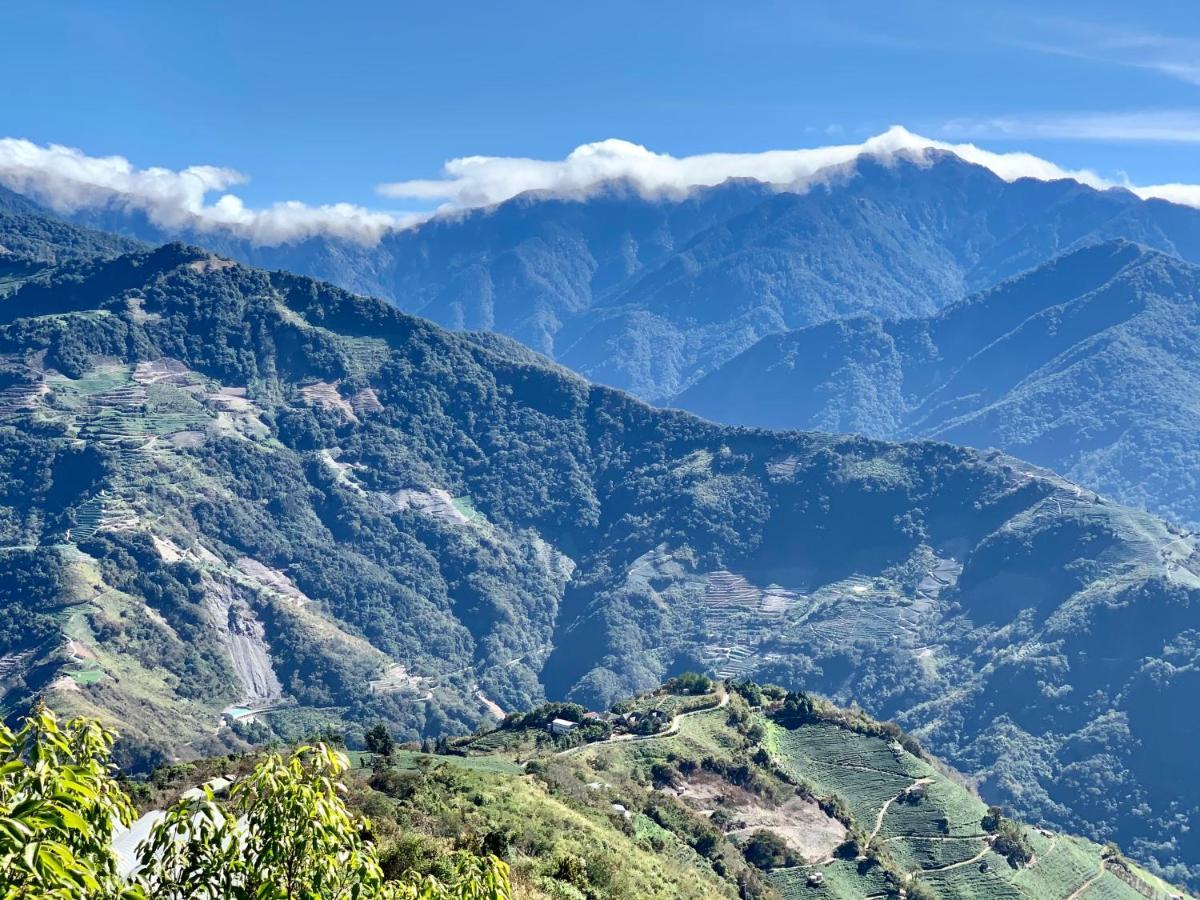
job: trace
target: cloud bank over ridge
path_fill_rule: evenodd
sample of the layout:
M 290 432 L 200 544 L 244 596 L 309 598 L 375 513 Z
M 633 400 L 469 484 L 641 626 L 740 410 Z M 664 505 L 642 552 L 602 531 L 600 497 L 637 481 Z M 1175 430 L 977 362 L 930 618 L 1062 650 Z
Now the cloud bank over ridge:
M 0 185 L 31 197 L 60 213 L 69 214 L 87 210 L 115 208 L 125 212 L 144 214 L 153 225 L 167 232 L 226 230 L 260 245 L 275 245 L 321 235 L 374 244 L 386 231 L 409 224 L 414 220 L 345 203 L 313 206 L 294 201 L 278 202 L 264 209 L 250 210 L 239 197 L 226 191 L 248 179 L 231 168 L 201 165 L 175 170 L 159 167 L 139 169 L 121 156 L 92 157 L 80 150 L 59 145 L 40 146 L 24 139 L 0 138 Z M 220 195 L 209 203 L 210 194 Z
M 398 215 L 347 203 L 312 206 L 294 200 L 252 210 L 229 189 L 248 180 L 241 173 L 226 167 L 199 165 L 178 170 L 156 167 L 139 169 L 122 156 L 92 157 L 77 149 L 10 138 L 0 139 L 0 184 L 37 200 L 63 214 L 109 208 L 144 214 L 153 225 L 169 233 L 226 231 L 259 245 L 276 245 L 321 236 L 372 245 L 389 231 L 412 226 L 436 214 L 490 206 L 532 190 L 562 197 L 584 197 L 619 179 L 647 196 L 684 196 L 693 188 L 716 185 L 731 178 L 755 179 L 785 190 L 801 190 L 836 173 L 863 154 L 885 159 L 903 157 L 920 161 L 932 151 L 945 151 L 988 169 L 1009 182 L 1024 177 L 1043 180 L 1072 179 L 1098 189 L 1124 187 L 1144 198 L 1156 197 L 1200 208 L 1200 185 L 1180 184 L 1140 186 L 1109 180 L 1090 170 L 1069 170 L 1027 152 L 989 152 L 970 143 L 950 143 L 923 137 L 898 126 L 860 143 L 754 153 L 717 153 L 675 158 L 623 140 L 612 139 L 581 145 L 561 160 L 474 156 L 447 161 L 443 178 L 394 182 L 377 187 L 383 197 L 441 203 L 435 213 Z
M 1072 178 L 1098 188 L 1113 186 L 1095 173 L 1086 170 L 1070 171 L 1028 153 L 993 153 L 968 144 L 950 144 L 917 135 L 898 125 L 861 143 L 753 153 L 716 153 L 677 158 L 623 140 L 613 139 L 582 145 L 562 160 L 551 161 L 521 158 L 473 156 L 452 160 L 444 165 L 444 179 L 405 181 L 381 185 L 378 191 L 386 197 L 446 201 L 450 207 L 465 208 L 492 205 L 527 191 L 542 191 L 559 196 L 585 196 L 608 181 L 625 180 L 647 195 L 682 195 L 694 187 L 712 186 L 733 178 L 747 178 L 769 183 L 781 189 L 801 189 L 864 154 L 884 158 L 900 155 L 919 158 L 931 150 L 950 151 L 967 161 L 984 166 L 1006 180 L 1028 177 L 1044 179 Z

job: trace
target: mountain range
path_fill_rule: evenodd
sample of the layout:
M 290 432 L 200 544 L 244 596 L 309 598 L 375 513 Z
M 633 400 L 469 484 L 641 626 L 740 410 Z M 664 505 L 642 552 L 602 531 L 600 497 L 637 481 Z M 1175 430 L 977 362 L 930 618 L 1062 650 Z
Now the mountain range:
M 98 715 L 120 726 L 127 765 L 238 746 L 238 731 L 217 726 L 260 717 L 285 738 L 325 722 L 355 729 L 382 717 L 405 737 L 446 734 L 546 698 L 570 698 L 597 709 L 687 668 L 807 687 L 895 719 L 1023 816 L 1122 844 L 1172 878 L 1194 877 L 1199 851 L 1187 824 L 1200 812 L 1200 785 L 1178 779 L 1199 733 L 1187 711 L 1197 678 L 1200 559 L 1194 538 L 1146 513 L 1114 504 L 1017 458 L 929 441 L 898 444 L 856 437 L 722 427 L 597 386 L 498 334 L 454 334 L 389 306 L 298 275 L 259 271 L 180 243 L 118 255 L 92 231 L 73 229 L 55 255 L 5 258 L 26 264 L 0 305 L 0 542 L 0 675 L 6 712 L 41 694 L 61 710 Z M 8 222 L 14 234 L 50 226 Z
M 1200 392 L 1200 267 L 1147 248 L 1118 240 L 1078 250 L 950 306 L 933 316 L 890 320 L 862 316 L 768 337 L 700 380 L 672 402 L 714 420 L 767 427 L 846 431 L 888 438 L 930 437 L 981 447 L 993 446 L 1043 465 L 1124 502 L 1145 507 L 1194 526 L 1200 519 L 1200 411 L 1194 399 Z
M 138 215 L 111 207 L 78 213 L 76 221 L 155 242 L 180 238 L 250 264 L 311 275 L 358 292 L 379 296 L 452 329 L 497 330 L 593 379 L 656 402 L 669 398 L 764 336 L 855 314 L 895 317 L 925 315 L 1080 245 L 1121 237 L 1200 263 L 1200 211 L 1116 190 L 1099 191 L 1074 181 L 1006 180 L 945 151 L 920 154 L 865 155 L 849 165 L 832 168 L 802 192 L 782 191 L 751 180 L 734 180 L 680 197 L 644 197 L 630 183 L 611 183 L 581 198 L 528 193 L 494 207 L 435 218 L 421 226 L 389 233 L 374 247 L 326 236 L 269 248 L 216 230 L 165 233 Z
M 1163 259 L 1113 268 L 1094 256 L 1055 261 L 1098 244 L 1124 240 L 1184 262 L 1200 263 L 1200 211 L 1114 189 L 1103 192 L 1070 180 L 1004 179 L 945 151 L 867 155 L 827 171 L 801 192 L 738 179 L 678 196 L 645 197 L 632 183 L 614 182 L 576 198 L 531 192 L 491 208 L 437 216 L 418 227 L 387 233 L 374 247 L 324 236 L 281 246 L 258 246 L 227 232 L 187 230 L 181 236 L 233 259 L 325 278 L 348 289 L 377 296 L 453 329 L 490 331 L 509 336 L 598 382 L 731 424 L 842 430 L 891 439 L 925 436 L 1002 449 L 1052 468 L 1095 490 L 1193 526 L 1200 521 L 1190 395 L 1194 395 L 1191 269 Z M 970 385 L 935 383 L 957 370 L 957 348 L 882 347 L 880 329 L 915 331 L 901 320 L 931 321 L 949 307 L 997 309 L 1012 300 L 1029 321 L 959 312 L 943 327 L 959 329 L 953 340 L 978 350 L 1001 339 L 1000 327 L 1021 330 L 979 357 Z M 76 214 L 77 225 L 95 224 L 154 242 L 176 237 L 115 206 Z M 822 361 L 842 351 L 847 363 L 837 371 L 795 364 L 818 344 Z M 1060 306 L 1074 329 L 1049 334 Z M 986 375 L 1004 347 L 1003 365 L 993 381 Z

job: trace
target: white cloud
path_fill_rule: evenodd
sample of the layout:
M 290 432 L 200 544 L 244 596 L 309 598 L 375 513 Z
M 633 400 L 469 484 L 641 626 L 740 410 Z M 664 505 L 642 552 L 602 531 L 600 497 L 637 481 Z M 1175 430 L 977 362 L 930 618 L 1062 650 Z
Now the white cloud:
M 946 122 L 940 132 L 948 136 L 977 139 L 1051 139 L 1172 143 L 1200 143 L 1200 110 L 1142 110 L 1112 113 L 1067 113 L 1051 115 L 1013 116 L 978 119 L 957 119 Z
M 617 138 L 583 145 L 560 160 L 475 156 L 448 161 L 441 179 L 396 182 L 378 187 L 385 197 L 440 202 L 439 213 L 490 206 L 533 190 L 564 197 L 585 197 L 615 180 L 622 180 L 647 196 L 684 196 L 694 188 L 715 185 L 732 178 L 756 179 L 784 190 L 804 190 L 815 182 L 837 176 L 864 154 L 885 160 L 901 158 L 926 162 L 934 151 L 945 151 L 988 169 L 1003 179 L 1075 180 L 1098 189 L 1122 186 L 1145 198 L 1156 197 L 1200 208 L 1200 185 L 1174 184 L 1143 186 L 1108 179 L 1092 171 L 1066 169 L 1027 152 L 990 152 L 971 143 L 953 143 L 923 137 L 896 126 L 861 143 L 755 153 L 727 153 L 674 157 Z M 168 232 L 227 230 L 261 245 L 277 245 L 319 235 L 373 244 L 389 231 L 414 225 L 433 214 L 391 214 L 346 203 L 312 206 L 292 201 L 252 210 L 229 189 L 247 180 L 234 169 L 194 165 L 178 171 L 157 167 L 138 169 L 123 157 L 90 157 L 78 149 L 0 138 L 0 183 L 65 213 L 108 207 L 145 214 L 153 224 Z M 958 134 L 975 137 L 1010 137 L 1022 129 L 1015 120 L 989 120 L 985 123 L 960 121 Z M 1145 130 L 1173 127 L 1182 136 L 1183 124 L 1144 120 L 1137 126 Z M 1097 118 L 1091 124 L 1098 139 L 1106 129 L 1113 139 L 1120 129 Z M 1040 136 L 1025 129 L 1021 136 Z
M 1021 39 L 1006 42 L 1030 51 L 1155 72 L 1186 83 L 1200 86 L 1200 41 L 1189 36 L 1141 30 L 1129 27 L 1062 18 L 1038 17 L 1029 23 L 1037 29 L 1037 39 Z
M 312 206 L 293 201 L 281 202 L 260 210 L 249 209 L 237 195 L 222 192 L 248 179 L 233 169 L 211 166 L 191 166 L 178 171 L 159 167 L 139 169 L 121 156 L 91 157 L 77 149 L 58 145 L 41 146 L 23 139 L 0 138 L 0 184 L 34 198 L 61 213 L 109 207 L 145 214 L 151 223 L 169 232 L 229 230 L 258 244 L 275 245 L 323 234 L 373 244 L 387 231 L 413 221 L 413 217 L 400 217 L 344 203 Z M 210 194 L 220 193 L 215 202 L 207 202 Z
M 949 135 L 998 139 L 1055 139 L 1113 141 L 1141 141 L 1165 143 L 1200 143 L 1200 111 L 1184 110 L 1165 110 L 1107 114 L 1064 114 L 1056 116 L 1012 117 L 978 120 L 961 119 L 948 122 L 942 130 Z M 1149 185 L 1136 185 L 1126 177 L 1116 180 L 1103 179 L 1088 172 L 1089 177 L 1077 179 L 1098 188 L 1121 187 L 1144 199 L 1159 199 L 1181 205 L 1200 208 L 1200 184 L 1168 183 Z
M 732 178 L 751 178 L 785 189 L 803 189 L 815 179 L 825 177 L 864 154 L 885 158 L 901 156 L 919 160 L 927 159 L 931 150 L 947 151 L 989 169 L 1008 181 L 1027 176 L 1044 180 L 1070 178 L 1101 188 L 1112 185 L 1092 171 L 1066 169 L 1027 153 L 994 153 L 966 143 L 954 144 L 922 137 L 896 125 L 863 143 L 742 154 L 708 154 L 678 158 L 622 140 L 612 139 L 580 146 L 562 160 L 475 156 L 454 159 L 444 165 L 444 179 L 408 181 L 380 185 L 379 192 L 386 197 L 444 201 L 447 208 L 470 208 L 495 204 L 530 190 L 570 197 L 585 196 L 612 180 L 625 180 L 646 195 L 680 195 L 695 187 L 715 185 Z
M 1181 205 L 1200 208 L 1200 184 L 1165 183 L 1156 185 L 1144 186 L 1124 185 L 1130 190 L 1143 199 L 1159 199 Z

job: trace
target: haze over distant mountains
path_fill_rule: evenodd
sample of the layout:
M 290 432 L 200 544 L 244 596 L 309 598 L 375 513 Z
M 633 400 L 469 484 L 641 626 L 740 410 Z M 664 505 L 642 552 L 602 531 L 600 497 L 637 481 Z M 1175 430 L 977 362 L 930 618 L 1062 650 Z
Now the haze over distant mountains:
M 900 320 L 860 317 L 770 336 L 692 385 L 673 403 L 716 421 L 772 427 L 846 431 L 891 438 L 931 437 L 981 447 L 995 446 L 1048 467 L 1106 494 L 1193 524 L 1200 522 L 1200 306 L 1200 267 L 1120 240 L 1069 253 L 1037 269 L 950 306 L 934 316 Z

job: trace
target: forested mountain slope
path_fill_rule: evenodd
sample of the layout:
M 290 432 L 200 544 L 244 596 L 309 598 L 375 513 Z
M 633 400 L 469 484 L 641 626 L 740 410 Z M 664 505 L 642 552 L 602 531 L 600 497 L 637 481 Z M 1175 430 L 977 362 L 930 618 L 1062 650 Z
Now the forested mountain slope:
M 549 696 L 600 707 L 686 667 L 733 675 L 759 674 L 859 702 L 914 729 L 935 751 L 983 779 L 985 796 L 1094 837 L 1116 836 L 1132 851 L 1171 867 L 1195 863 L 1200 785 L 1170 774 L 1186 770 L 1198 725 L 1185 714 L 1197 680 L 1200 560 L 1190 536 L 1013 459 L 930 442 L 899 445 L 863 439 L 724 428 L 590 384 L 500 338 L 454 335 L 385 305 L 297 276 L 259 272 L 177 244 L 112 260 L 67 266 L 29 281 L 0 303 L 0 472 L 0 669 L 8 711 L 41 690 L 61 709 L 95 713 L 120 723 L 128 760 L 152 761 L 190 742 L 193 752 L 229 743 L 231 731 L 215 732 L 222 709 L 283 707 L 273 722 L 388 720 L 406 736 L 443 734 Z
M 0 290 L 8 276 L 17 271 L 27 274 L 49 263 L 64 263 L 96 257 L 111 257 L 136 250 L 142 246 L 139 241 L 111 233 L 73 225 L 21 195 L 0 186 Z
M 813 428 L 889 438 L 932 437 L 980 447 L 993 446 L 1051 468 L 1091 488 L 1193 525 L 1200 522 L 1200 371 L 1200 268 L 1129 242 L 1110 242 L 1070 254 L 925 318 L 887 321 L 864 317 L 768 337 L 677 397 L 675 404 L 717 421 L 777 428 Z
M 863 156 L 852 165 L 835 169 L 805 192 L 779 192 L 756 181 L 733 181 L 679 198 L 648 199 L 621 183 L 581 200 L 529 193 L 490 209 L 436 218 L 418 228 L 390 233 L 375 247 L 324 238 L 265 248 L 216 230 L 183 234 L 190 241 L 252 264 L 301 272 L 386 299 L 450 328 L 498 330 L 592 378 L 654 401 L 668 398 L 764 336 L 856 314 L 894 317 L 932 314 L 953 301 L 1050 259 L 1068 248 L 1119 236 L 1195 261 L 1200 261 L 1200 211 L 1115 190 L 1101 192 L 1072 181 L 1005 180 L 947 153 Z M 84 221 L 156 241 L 172 237 L 118 210 L 87 214 Z

